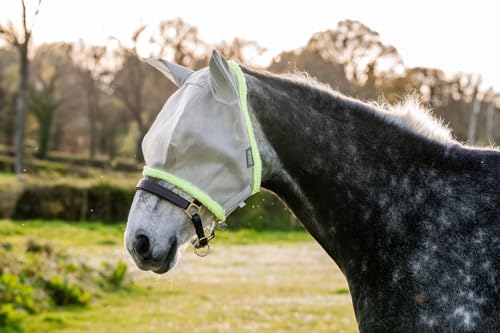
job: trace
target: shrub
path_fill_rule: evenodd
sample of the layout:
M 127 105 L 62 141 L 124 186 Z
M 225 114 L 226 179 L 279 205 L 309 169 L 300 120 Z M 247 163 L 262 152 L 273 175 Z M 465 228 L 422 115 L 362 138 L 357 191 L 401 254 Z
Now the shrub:
M 0 190 L 0 218 L 8 218 L 12 216 L 16 205 L 17 200 L 22 192 L 22 185 L 17 182 L 13 176 L 6 176 L 0 173 L 0 177 L 2 180 Z
M 123 188 L 110 183 L 100 183 L 90 186 L 79 186 L 66 184 L 50 185 L 46 184 L 38 185 L 33 184 L 26 186 L 16 201 L 12 217 L 15 219 L 21 219 L 40 218 L 47 219 L 78 220 L 99 220 L 111 222 L 116 221 L 123 221 L 127 216 L 128 212 L 134 193 L 134 188 Z
M 33 238 L 28 238 L 27 243 L 26 251 L 28 252 L 35 253 L 44 253 L 49 256 L 52 254 L 53 250 L 52 246 L 50 244 L 46 243 L 43 244 L 39 242 L 35 239 Z
M 15 219 L 57 219 L 70 221 L 87 220 L 95 220 L 107 222 L 125 221 L 135 192 L 133 187 L 119 179 L 112 181 L 102 181 L 93 184 L 88 181 L 79 181 L 75 178 L 64 180 L 58 183 L 43 181 L 36 181 L 32 179 L 28 182 L 20 183 L 12 181 L 0 188 L 0 217 L 11 217 Z M 299 230 L 303 227 L 288 211 L 279 199 L 269 192 L 263 191 L 248 199 L 245 209 L 237 209 L 228 219 L 227 223 L 230 229 L 252 228 L 259 230 L 265 229 L 272 230 Z
M 16 257 L 6 250 L 0 247 L 0 332 L 17 332 L 22 331 L 21 319 L 26 315 L 46 310 L 52 307 L 77 306 L 85 306 L 90 302 L 93 296 L 100 291 L 113 291 L 128 286 L 131 282 L 126 273 L 128 268 L 124 262 L 119 261 L 115 264 L 107 262 L 98 267 L 93 267 L 86 264 L 81 260 L 55 250 L 49 244 L 41 242 L 35 239 L 29 239 L 24 253 Z
M 0 172 L 5 173 L 10 173 L 14 172 L 14 160 L 12 157 L 0 156 Z
M 23 312 L 17 309 L 11 304 L 0 304 L 0 326 L 1 332 L 6 333 L 13 333 L 22 332 L 22 324 Z
M 79 220 L 96 220 L 111 222 L 126 220 L 129 209 L 135 192 L 135 188 L 125 188 L 109 182 L 100 182 L 94 185 L 81 186 L 66 184 L 51 185 L 47 184 L 27 184 L 16 202 L 13 217 L 17 219 L 28 219 L 32 218 L 43 219 L 59 219 L 72 221 Z M 229 217 L 227 224 L 231 230 L 245 228 L 280 230 L 297 230 L 302 229 L 302 225 L 292 216 L 278 198 L 268 192 L 263 191 L 248 199 L 245 209 L 238 209 Z
M 91 298 L 91 294 L 85 291 L 81 286 L 74 284 L 69 283 L 67 278 L 59 275 L 57 275 L 46 281 L 46 285 L 45 287 L 47 291 L 55 305 L 59 306 L 74 305 L 85 305 L 89 302 Z
M 114 265 L 108 262 L 102 262 L 102 270 L 100 274 L 102 278 L 102 284 L 103 288 L 108 289 L 115 290 L 123 286 L 126 278 L 127 266 L 124 262 L 120 260 Z
M 131 203 L 135 192 L 135 188 L 124 189 L 108 182 L 102 182 L 88 188 L 88 202 L 87 219 L 90 220 L 117 221 L 121 221 L 126 220 Z
M 0 304 L 11 304 L 14 308 L 18 309 L 25 310 L 30 313 L 35 313 L 35 308 L 34 289 L 30 286 L 22 281 L 18 276 L 13 274 L 4 272 L 0 276 Z
M 257 194 L 247 199 L 245 209 L 238 209 L 228 218 L 227 223 L 228 227 L 232 230 L 246 228 L 250 228 L 258 230 L 300 230 L 304 228 L 301 223 L 293 216 L 279 199 L 271 193 L 266 191 L 262 191 Z

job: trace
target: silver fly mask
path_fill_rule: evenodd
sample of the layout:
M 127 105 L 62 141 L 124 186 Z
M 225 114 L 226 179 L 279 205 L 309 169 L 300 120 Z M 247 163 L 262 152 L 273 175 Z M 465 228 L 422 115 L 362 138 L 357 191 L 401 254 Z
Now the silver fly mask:
M 245 199 L 259 190 L 261 178 L 261 163 L 247 107 L 247 90 L 244 74 L 236 63 L 226 61 L 218 52 L 214 51 L 208 67 L 195 72 L 184 67 L 170 63 L 161 59 L 145 59 L 144 61 L 155 67 L 179 87 L 178 91 L 169 98 L 141 143 L 145 161 L 144 176 L 165 180 L 193 197 L 220 220 L 224 221 L 233 210 L 244 203 Z

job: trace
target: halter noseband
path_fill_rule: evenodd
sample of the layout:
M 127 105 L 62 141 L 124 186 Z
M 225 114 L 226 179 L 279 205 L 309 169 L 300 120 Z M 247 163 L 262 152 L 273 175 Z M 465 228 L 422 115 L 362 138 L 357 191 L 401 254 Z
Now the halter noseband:
M 215 237 L 214 228 L 212 228 L 209 237 L 205 235 L 201 219 L 199 213 L 202 207 L 201 203 L 195 199 L 189 201 L 183 198 L 174 192 L 166 188 L 147 178 L 142 178 L 135 187 L 137 188 L 153 194 L 183 209 L 184 213 L 188 216 L 194 226 L 197 238 L 193 243 L 197 255 L 202 256 L 207 255 L 209 250 L 209 241 Z M 198 249 L 204 248 L 204 247 L 208 246 L 207 253 L 202 253 L 198 252 Z

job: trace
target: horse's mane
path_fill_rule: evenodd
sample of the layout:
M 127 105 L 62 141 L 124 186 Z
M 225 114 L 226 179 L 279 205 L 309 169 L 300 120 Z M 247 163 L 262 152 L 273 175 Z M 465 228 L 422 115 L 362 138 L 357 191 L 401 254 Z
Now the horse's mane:
M 447 126 L 439 119 L 432 115 L 431 111 L 422 105 L 419 98 L 416 94 L 411 94 L 401 99 L 399 103 L 392 105 L 385 102 L 373 102 L 365 103 L 355 99 L 346 96 L 334 90 L 328 85 L 320 82 L 315 78 L 304 72 L 277 75 L 267 72 L 259 72 L 244 68 L 244 71 L 261 79 L 269 81 L 281 83 L 287 88 L 292 89 L 296 88 L 308 90 L 308 94 L 322 106 L 333 99 L 341 99 L 344 105 L 358 109 L 362 109 L 380 116 L 386 121 L 397 125 L 402 128 L 424 136 L 428 139 L 444 143 L 456 142 L 451 135 L 451 129 Z

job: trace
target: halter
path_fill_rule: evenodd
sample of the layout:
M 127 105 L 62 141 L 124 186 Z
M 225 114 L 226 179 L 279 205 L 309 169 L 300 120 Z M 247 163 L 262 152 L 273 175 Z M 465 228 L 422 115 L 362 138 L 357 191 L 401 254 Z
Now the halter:
M 137 188 L 153 194 L 183 209 L 184 213 L 188 216 L 194 226 L 197 238 L 193 243 L 196 254 L 203 257 L 209 254 L 210 247 L 209 246 L 209 241 L 215 237 L 215 223 L 212 225 L 210 233 L 208 237 L 205 235 L 203 225 L 199 214 L 202 207 L 201 203 L 195 199 L 189 201 L 183 198 L 174 192 L 166 188 L 147 178 L 142 178 L 135 187 Z M 201 252 L 198 250 L 205 247 L 207 247 L 207 252 Z

